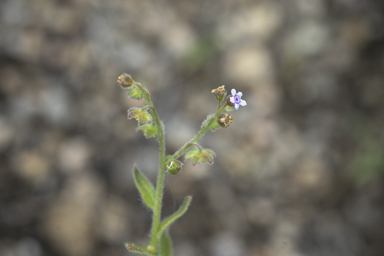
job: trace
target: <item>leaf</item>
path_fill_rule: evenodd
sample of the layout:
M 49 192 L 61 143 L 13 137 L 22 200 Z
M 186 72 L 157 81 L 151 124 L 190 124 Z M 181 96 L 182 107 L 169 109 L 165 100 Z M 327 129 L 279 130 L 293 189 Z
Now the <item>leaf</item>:
M 149 252 L 147 248 L 142 246 L 141 246 L 131 243 L 126 242 L 125 244 L 125 248 L 126 247 L 128 251 L 133 252 L 131 253 L 142 254 L 149 255 Z
M 162 235 L 166 228 L 170 227 L 170 225 L 184 214 L 187 210 L 191 202 L 192 198 L 192 196 L 188 196 L 184 199 L 183 203 L 177 211 L 170 216 L 166 218 L 166 219 L 162 221 L 158 230 L 158 235 Z
M 185 159 L 191 158 L 192 162 L 193 167 L 194 166 L 198 164 L 203 163 L 213 164 L 213 161 L 215 154 L 212 150 L 208 149 L 202 149 L 195 147 L 195 148 L 191 150 L 185 155 Z
M 148 139 L 149 138 L 154 137 L 156 136 L 158 131 L 156 126 L 154 124 L 150 123 L 151 124 L 146 124 L 138 127 L 137 130 L 142 130 L 144 132 L 144 136 Z
M 143 108 L 132 108 L 128 110 L 128 119 L 130 119 L 135 118 L 138 122 L 139 125 L 143 125 L 147 123 L 152 121 L 152 118 L 151 113 L 150 115 L 145 107 Z
M 167 231 L 164 231 L 161 236 L 160 238 L 159 245 L 159 255 L 162 256 L 172 256 L 173 252 L 172 251 L 172 242 L 170 237 Z
M 143 97 L 143 95 L 139 88 L 135 86 L 131 86 L 128 90 L 128 96 L 132 98 L 137 100 L 141 100 Z
M 154 209 L 155 201 L 155 190 L 151 182 L 140 172 L 136 166 L 135 164 L 133 168 L 133 173 L 135 184 L 139 191 L 141 195 L 143 201 L 147 206 L 153 210 Z

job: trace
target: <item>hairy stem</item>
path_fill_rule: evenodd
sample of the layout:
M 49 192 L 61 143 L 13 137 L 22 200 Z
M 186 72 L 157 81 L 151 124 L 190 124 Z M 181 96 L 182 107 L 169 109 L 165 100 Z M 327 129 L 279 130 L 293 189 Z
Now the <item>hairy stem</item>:
M 224 105 L 220 107 L 220 103 L 218 106 L 219 106 L 217 111 L 214 116 L 207 119 L 203 122 L 201 129 L 197 135 L 189 141 L 176 152 L 173 155 L 174 158 L 177 159 L 181 156 L 203 136 L 208 130 L 211 125 L 218 117 L 220 115 L 227 105 L 227 103 L 223 104 Z
M 156 110 L 153 105 L 148 91 L 139 83 L 133 82 L 133 85 L 137 86 L 140 90 L 142 92 L 143 96 L 146 101 L 153 116 L 155 124 L 158 130 L 157 137 L 159 144 L 159 170 L 157 180 L 155 199 L 155 203 L 153 213 L 152 227 L 151 232 L 150 245 L 158 249 L 158 238 L 157 233 L 160 225 L 161 213 L 161 209 L 163 197 L 164 182 L 165 176 L 165 171 L 163 167 L 165 163 L 165 151 L 164 132 L 164 128 L 159 118 Z

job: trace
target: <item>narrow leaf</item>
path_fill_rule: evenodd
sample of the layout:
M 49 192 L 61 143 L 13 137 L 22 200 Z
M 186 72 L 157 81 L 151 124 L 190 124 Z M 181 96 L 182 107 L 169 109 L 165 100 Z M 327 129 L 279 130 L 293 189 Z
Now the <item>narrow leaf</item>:
M 155 195 L 155 190 L 153 186 L 149 180 L 140 172 L 136 166 L 137 165 L 134 165 L 133 170 L 133 174 L 135 183 L 140 193 L 144 203 L 145 203 L 149 208 L 154 209 Z
M 149 252 L 147 248 L 142 246 L 141 246 L 131 243 L 126 242 L 125 245 L 125 246 L 128 250 L 129 251 L 133 253 L 140 254 L 150 255 L 149 254 Z
M 162 235 L 162 234 L 166 228 L 170 226 L 170 225 L 184 214 L 187 210 L 189 206 L 192 199 L 192 196 L 188 196 L 184 199 L 183 203 L 177 211 L 170 216 L 163 220 L 158 230 L 158 235 Z
M 167 231 L 163 232 L 160 238 L 159 247 L 159 255 L 162 256 L 171 256 L 173 255 L 172 248 L 172 242 L 170 237 Z

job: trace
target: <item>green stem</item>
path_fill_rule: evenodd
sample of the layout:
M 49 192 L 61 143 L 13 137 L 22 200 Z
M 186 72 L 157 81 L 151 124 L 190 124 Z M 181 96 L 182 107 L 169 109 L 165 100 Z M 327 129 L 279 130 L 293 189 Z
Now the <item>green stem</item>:
M 227 103 L 226 103 L 221 106 L 220 108 L 220 103 L 217 111 L 213 117 L 209 118 L 203 122 L 202 127 L 198 134 L 193 138 L 189 141 L 176 152 L 173 155 L 174 158 L 177 159 L 181 156 L 192 146 L 206 133 L 211 125 L 218 117 L 220 115 L 227 105 Z
M 150 98 L 149 92 L 139 83 L 133 82 L 133 85 L 137 86 L 141 90 L 142 94 L 148 105 L 154 118 L 154 122 L 158 129 L 157 138 L 159 142 L 159 159 L 160 157 L 159 166 L 159 170 L 157 180 L 155 199 L 155 203 L 153 211 L 153 215 L 152 226 L 151 232 L 150 245 L 158 249 L 158 237 L 157 235 L 160 224 L 161 214 L 161 210 L 163 195 L 164 183 L 165 175 L 165 171 L 163 167 L 165 163 L 165 152 L 164 131 L 163 126 L 161 122 Z

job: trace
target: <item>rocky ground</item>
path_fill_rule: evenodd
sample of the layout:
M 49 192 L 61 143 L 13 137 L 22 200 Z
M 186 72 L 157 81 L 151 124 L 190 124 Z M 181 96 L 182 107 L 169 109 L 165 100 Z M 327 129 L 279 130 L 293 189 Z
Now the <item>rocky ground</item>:
M 163 215 L 168 215 L 176 209 L 186 194 L 195 196 L 190 209 L 171 229 L 176 256 L 383 256 L 384 222 L 384 82 L 384 3 L 380 0 L 285 0 L 253 1 L 247 0 L 203 1 L 1 0 L 0 5 L 0 256 L 112 256 L 129 255 L 123 245 L 124 240 L 145 245 L 152 215 L 141 203 L 131 175 L 134 162 L 154 182 L 158 163 L 156 139 L 147 140 L 136 129 L 136 121 L 126 119 L 126 109 L 145 103 L 129 99 L 116 83 L 117 76 L 126 71 L 150 90 L 155 105 L 166 127 L 167 153 L 173 153 L 196 133 L 205 117 L 217 109 L 211 90 L 223 84 L 243 92 L 248 105 L 232 113 L 234 121 L 229 127 L 206 135 L 200 143 L 216 152 L 215 164 L 192 167 L 189 159 L 180 174 L 167 177 Z

